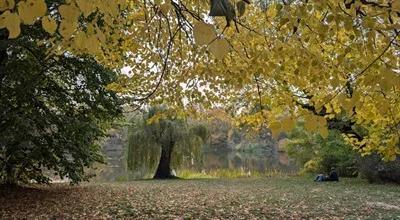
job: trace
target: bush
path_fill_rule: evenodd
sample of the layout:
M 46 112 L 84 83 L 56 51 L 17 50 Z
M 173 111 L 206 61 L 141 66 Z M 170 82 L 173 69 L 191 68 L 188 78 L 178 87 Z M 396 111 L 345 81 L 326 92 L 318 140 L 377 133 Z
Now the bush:
M 339 175 L 345 177 L 353 177 L 357 176 L 357 153 L 353 151 L 351 147 L 345 141 L 339 132 L 335 130 L 330 130 L 328 137 L 324 139 L 318 134 L 307 133 L 301 124 L 291 132 L 288 137 L 288 141 L 286 145 L 286 150 L 291 158 L 292 158 L 303 168 L 302 172 L 311 173 L 328 173 L 332 167 L 335 167 Z
M 362 178 L 366 178 L 369 182 L 373 183 L 392 182 L 400 184 L 400 158 L 398 158 L 394 161 L 388 162 L 383 161 L 378 154 L 374 154 L 367 156 L 358 158 L 359 170 Z
M 84 170 L 97 162 L 103 162 L 99 141 L 105 134 L 106 129 L 115 118 L 121 116 L 120 101 L 115 93 L 107 90 L 106 86 L 117 79 L 117 72 L 107 69 L 98 63 L 92 58 L 85 56 L 77 57 L 67 54 L 56 55 L 47 51 L 46 44 L 40 45 L 36 44 L 37 39 L 43 39 L 43 32 L 33 27 L 26 30 L 18 39 L 3 41 L 0 50 L 0 173 L 0 183 L 11 184 L 29 183 L 33 180 L 38 183 L 48 183 L 50 179 L 49 170 L 61 178 L 66 178 L 75 183 L 89 179 Z

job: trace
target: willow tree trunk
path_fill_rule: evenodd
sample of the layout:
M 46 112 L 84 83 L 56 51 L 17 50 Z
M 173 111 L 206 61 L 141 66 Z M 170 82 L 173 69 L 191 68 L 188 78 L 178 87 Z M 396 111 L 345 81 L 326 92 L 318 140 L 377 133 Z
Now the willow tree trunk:
M 160 159 L 156 172 L 153 178 L 156 179 L 164 179 L 175 178 L 177 177 L 172 174 L 171 163 L 171 157 L 173 149 L 173 148 L 175 144 L 174 142 L 171 142 L 166 145 L 162 145 L 162 147 Z

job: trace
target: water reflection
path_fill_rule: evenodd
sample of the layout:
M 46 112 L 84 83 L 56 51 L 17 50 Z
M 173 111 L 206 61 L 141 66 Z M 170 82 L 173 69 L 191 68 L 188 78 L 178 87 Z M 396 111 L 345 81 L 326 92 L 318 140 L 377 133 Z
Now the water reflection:
M 296 166 L 292 163 L 284 152 L 277 152 L 276 154 L 272 154 L 269 152 L 243 152 L 233 151 L 225 152 L 212 151 L 208 152 L 205 152 L 203 158 L 203 170 L 208 171 L 218 169 L 229 169 L 249 171 L 266 172 L 266 171 L 275 170 L 283 172 L 293 172 L 296 170 Z
M 283 138 L 280 142 L 271 144 L 267 147 L 257 148 L 252 148 L 252 150 L 240 151 L 231 149 L 215 150 L 216 148 L 205 149 L 203 153 L 201 162 L 193 164 L 188 160 L 185 166 L 179 168 L 183 169 L 189 169 L 208 172 L 215 170 L 227 169 L 232 170 L 241 170 L 247 172 L 257 172 L 261 173 L 271 171 L 276 171 L 284 173 L 292 173 L 297 171 L 295 164 L 291 161 L 283 150 L 285 140 Z M 104 153 L 107 161 L 107 165 L 101 165 L 95 172 L 97 176 L 92 180 L 97 181 L 117 181 L 126 180 L 134 178 L 151 178 L 157 165 L 148 166 L 134 172 L 127 171 L 126 167 L 125 146 L 127 146 L 127 129 L 121 130 L 111 130 L 107 138 L 102 144 Z M 246 150 L 251 148 L 242 148 Z
M 285 153 L 279 151 L 274 154 L 270 152 L 249 152 L 227 151 L 207 151 L 209 152 L 204 152 L 202 162 L 201 164 L 187 165 L 180 169 L 189 169 L 208 172 L 210 171 L 223 169 L 240 170 L 251 173 L 256 172 L 262 173 L 272 171 L 276 171 L 284 173 L 292 173 L 297 171 L 295 164 L 291 162 Z M 150 178 L 153 174 L 154 170 L 146 169 L 139 170 L 135 172 L 129 172 L 125 167 L 124 157 L 121 155 L 121 159 L 109 158 L 110 160 L 108 165 L 102 167 L 98 175 L 94 180 L 97 181 L 120 181 L 135 178 Z

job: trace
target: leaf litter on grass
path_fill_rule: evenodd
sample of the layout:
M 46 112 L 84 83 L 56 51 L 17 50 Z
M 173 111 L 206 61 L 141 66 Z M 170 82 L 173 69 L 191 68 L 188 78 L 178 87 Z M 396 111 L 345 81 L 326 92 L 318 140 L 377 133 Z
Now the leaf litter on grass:
M 400 187 L 389 185 L 372 185 L 362 182 L 347 179 L 335 184 L 316 184 L 306 178 L 257 178 L 182 180 L 160 181 L 137 181 L 118 183 L 90 183 L 72 187 L 62 184 L 57 184 L 47 187 L 28 188 L 10 192 L 0 191 L 0 219 L 55 219 L 191 219 L 296 219 L 307 218 L 323 219 L 372 218 L 377 219 L 381 218 L 392 219 L 400 216 L 400 211 L 395 204 L 400 204 Z M 372 203 L 368 201 L 380 201 Z

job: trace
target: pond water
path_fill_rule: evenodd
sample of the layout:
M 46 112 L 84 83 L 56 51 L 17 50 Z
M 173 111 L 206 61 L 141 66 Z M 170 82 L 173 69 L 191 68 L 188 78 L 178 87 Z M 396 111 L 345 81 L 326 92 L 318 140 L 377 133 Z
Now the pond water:
M 274 156 L 269 152 L 259 153 L 261 152 L 249 152 L 227 151 L 220 152 L 216 151 L 203 152 L 203 157 L 201 166 L 197 165 L 195 169 L 204 172 L 209 172 L 215 170 L 227 169 L 232 170 L 240 170 L 251 173 L 256 172 L 262 173 L 271 171 L 285 173 L 293 173 L 298 171 L 295 165 L 284 152 L 277 152 Z M 107 165 L 101 167 L 100 171 L 94 179 L 98 181 L 120 181 L 132 178 L 132 173 L 127 171 L 123 157 L 119 160 L 111 159 Z M 151 178 L 153 170 L 142 170 L 141 173 L 147 173 L 146 177 Z M 183 169 L 194 169 L 193 165 L 192 166 L 183 167 Z
M 214 170 L 228 169 L 231 170 L 241 170 L 247 172 L 258 172 L 262 173 L 272 171 L 286 173 L 293 173 L 297 171 L 295 164 L 291 161 L 283 150 L 284 140 L 267 147 L 253 149 L 252 151 L 222 150 L 216 150 L 213 148 L 209 148 L 214 150 L 204 150 L 201 164 L 191 165 L 181 168 L 186 169 L 194 169 L 200 172 L 204 171 L 207 172 Z M 126 170 L 126 164 L 125 149 L 127 145 L 126 131 L 116 130 L 111 132 L 107 139 L 102 144 L 103 148 L 103 152 L 106 156 L 107 160 L 107 165 L 102 165 L 95 171 L 96 177 L 92 179 L 95 181 L 115 181 L 131 179 L 139 176 L 143 177 L 144 176 L 150 178 L 153 174 L 155 167 L 151 170 L 147 168 L 138 172 L 134 175 Z
M 215 169 L 231 169 L 238 170 L 264 172 L 274 170 L 282 172 L 293 172 L 297 169 L 293 162 L 290 161 L 287 155 L 283 152 L 276 152 L 274 155 L 269 152 L 246 152 L 232 151 L 224 152 L 212 151 L 210 152 L 205 152 L 203 156 L 203 169 L 207 171 Z

